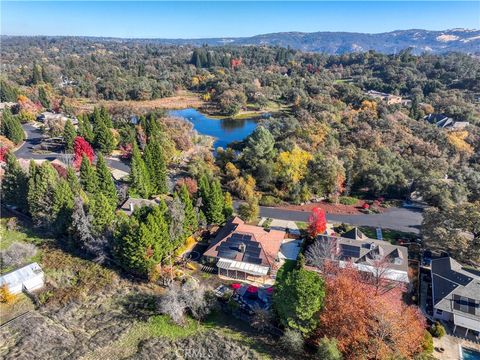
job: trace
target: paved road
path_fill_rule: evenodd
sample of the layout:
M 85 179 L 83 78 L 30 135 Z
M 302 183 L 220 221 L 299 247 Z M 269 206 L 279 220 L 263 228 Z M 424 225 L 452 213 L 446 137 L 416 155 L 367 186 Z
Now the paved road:
M 380 214 L 339 215 L 337 214 L 327 214 L 327 221 L 335 223 L 346 223 L 352 225 L 378 227 L 406 232 L 419 233 L 419 229 L 423 218 L 421 210 L 405 208 L 392 208 Z M 260 206 L 260 216 L 291 221 L 300 221 L 307 222 L 311 212 L 304 211 L 300 211 Z M 239 203 L 236 201 L 235 206 L 237 207 Z
M 40 144 L 44 138 L 41 130 L 30 124 L 24 124 L 23 128 L 27 135 L 25 143 L 14 153 L 17 158 L 44 160 L 43 159 L 51 161 L 62 156 L 60 153 L 38 154 L 33 153 L 34 147 Z M 110 167 L 123 171 L 128 172 L 130 171 L 129 166 L 122 162 L 117 160 L 111 159 L 107 159 L 107 162 Z

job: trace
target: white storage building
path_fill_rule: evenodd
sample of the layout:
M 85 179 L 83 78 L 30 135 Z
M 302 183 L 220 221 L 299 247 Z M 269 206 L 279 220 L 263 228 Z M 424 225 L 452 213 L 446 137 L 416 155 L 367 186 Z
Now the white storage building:
M 32 291 L 40 288 L 44 286 L 44 273 L 39 264 L 35 262 L 26 266 L 6 274 L 0 277 L 0 286 L 6 284 L 10 293 L 15 294 L 21 293 L 24 290 L 28 291 Z

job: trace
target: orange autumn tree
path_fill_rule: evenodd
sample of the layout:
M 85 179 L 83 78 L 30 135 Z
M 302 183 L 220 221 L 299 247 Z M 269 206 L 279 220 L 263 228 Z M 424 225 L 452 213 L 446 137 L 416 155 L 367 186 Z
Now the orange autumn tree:
M 328 271 L 326 284 L 327 289 L 324 308 L 320 315 L 320 325 L 314 338 L 319 339 L 325 337 L 337 339 L 338 348 L 344 355 L 345 359 L 356 359 L 360 358 L 374 359 L 409 358 L 422 352 L 422 341 L 425 328 L 425 322 L 417 308 L 403 303 L 400 290 L 377 295 L 371 285 L 364 282 L 360 273 L 354 267 L 348 266 L 343 269 L 333 268 Z
M 314 238 L 319 235 L 324 233 L 326 231 L 327 225 L 325 210 L 320 208 L 314 208 L 309 218 L 308 225 L 308 232 L 311 237 Z

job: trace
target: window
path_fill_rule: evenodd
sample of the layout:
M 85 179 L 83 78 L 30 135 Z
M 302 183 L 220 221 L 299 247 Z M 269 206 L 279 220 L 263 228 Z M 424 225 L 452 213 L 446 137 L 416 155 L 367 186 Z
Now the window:
M 443 313 L 444 312 L 440 309 L 436 309 L 436 314 L 438 315 L 442 315 Z

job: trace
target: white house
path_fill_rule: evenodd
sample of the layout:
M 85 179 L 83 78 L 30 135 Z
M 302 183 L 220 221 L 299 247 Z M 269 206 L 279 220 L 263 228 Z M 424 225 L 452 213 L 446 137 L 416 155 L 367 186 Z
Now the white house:
M 24 290 L 28 291 L 32 291 L 44 287 L 44 273 L 38 263 L 31 263 L 31 264 L 6 274 L 0 277 L 0 286 L 6 284 L 8 289 L 12 294 L 16 294 L 20 293 Z

